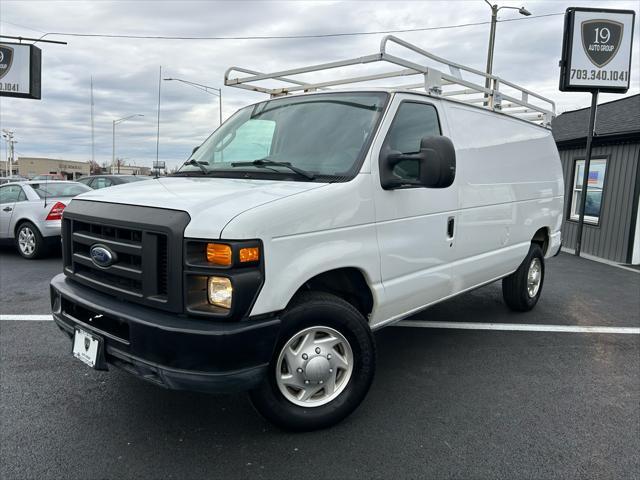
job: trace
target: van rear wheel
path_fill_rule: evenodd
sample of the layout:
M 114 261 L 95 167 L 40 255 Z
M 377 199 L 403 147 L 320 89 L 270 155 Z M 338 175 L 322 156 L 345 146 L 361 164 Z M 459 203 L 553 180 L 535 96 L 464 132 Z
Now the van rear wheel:
M 261 385 L 250 393 L 251 401 L 260 414 L 279 427 L 287 430 L 306 431 L 323 428 L 336 424 L 347 416 L 362 402 L 372 382 L 375 369 L 375 343 L 370 329 L 361 313 L 349 303 L 336 296 L 322 292 L 307 292 L 299 296 L 282 316 L 283 329 L 272 359 L 267 376 Z
M 529 250 L 528 255 L 516 271 L 502 280 L 502 287 L 503 297 L 505 302 L 509 308 L 515 311 L 530 311 L 537 303 L 541 293 L 544 280 L 545 265 L 544 264 L 544 255 L 541 248 L 538 244 L 532 243 Z

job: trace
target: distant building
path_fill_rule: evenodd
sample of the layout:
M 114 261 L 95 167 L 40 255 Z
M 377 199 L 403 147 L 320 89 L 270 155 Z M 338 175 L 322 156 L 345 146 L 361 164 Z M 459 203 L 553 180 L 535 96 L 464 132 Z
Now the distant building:
M 11 172 L 7 172 L 7 161 L 5 160 L 0 160 L 0 177 L 10 176 L 17 175 L 18 173 L 18 166 L 16 162 L 11 163 Z
M 140 175 L 145 176 L 151 175 L 151 167 L 144 166 L 128 165 L 121 165 L 118 167 L 113 165 L 108 168 L 110 174 L 112 174 Z
M 59 174 L 69 180 L 77 179 L 90 173 L 90 166 L 89 162 L 76 161 L 60 159 L 56 159 L 36 157 L 18 157 L 17 166 L 17 173 L 22 176 L 31 178 L 36 175 L 49 174 Z
M 640 265 L 640 94 L 598 105 L 595 132 L 588 179 L 582 247 L 584 254 L 620 263 Z M 552 124 L 553 134 L 561 157 L 565 183 L 565 209 L 562 230 L 563 246 L 570 250 L 575 250 L 579 204 L 583 189 L 584 164 L 590 107 L 578 110 L 566 112 L 556 118 Z

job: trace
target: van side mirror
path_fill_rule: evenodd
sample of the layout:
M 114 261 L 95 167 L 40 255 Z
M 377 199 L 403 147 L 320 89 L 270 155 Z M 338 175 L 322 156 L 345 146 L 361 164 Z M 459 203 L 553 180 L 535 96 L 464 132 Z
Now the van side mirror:
M 389 151 L 381 153 L 380 164 L 380 173 L 382 188 L 387 189 L 392 189 L 410 186 L 420 186 L 428 188 L 445 188 L 450 186 L 455 179 L 456 161 L 455 149 L 450 139 L 444 136 L 431 136 L 422 139 L 419 153 L 413 154 L 405 154 Z M 414 174 L 409 178 L 402 178 L 395 173 L 395 169 L 401 163 L 409 167 Z

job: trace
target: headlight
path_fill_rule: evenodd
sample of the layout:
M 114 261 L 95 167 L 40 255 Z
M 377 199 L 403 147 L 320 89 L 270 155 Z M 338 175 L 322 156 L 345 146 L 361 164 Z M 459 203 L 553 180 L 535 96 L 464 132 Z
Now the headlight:
M 224 308 L 229 309 L 231 308 L 233 288 L 230 280 L 225 277 L 212 276 L 208 278 L 208 301 L 213 305 Z

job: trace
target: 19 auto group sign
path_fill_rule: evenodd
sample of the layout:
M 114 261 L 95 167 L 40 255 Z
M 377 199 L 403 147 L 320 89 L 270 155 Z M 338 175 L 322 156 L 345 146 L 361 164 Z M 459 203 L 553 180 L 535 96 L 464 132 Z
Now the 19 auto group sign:
M 560 91 L 586 91 L 597 90 L 605 92 L 626 92 L 629 87 L 631 63 L 631 54 L 635 13 L 634 11 L 598 9 L 572 7 L 567 10 L 565 18 L 565 30 L 561 64 Z
M 13 57 L 13 48 L 5 45 L 0 45 L 0 80 L 10 71 L 12 65 Z
M 41 50 L 33 45 L 16 43 L 0 43 L 0 96 L 19 97 L 23 98 L 40 99 L 41 95 Z

